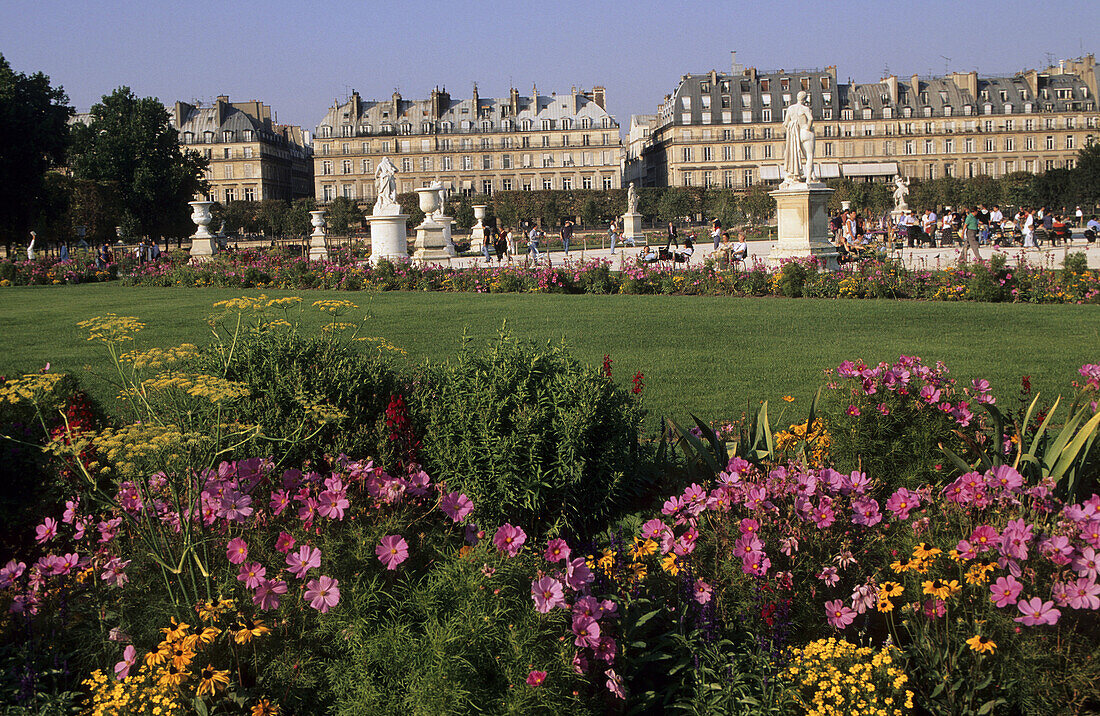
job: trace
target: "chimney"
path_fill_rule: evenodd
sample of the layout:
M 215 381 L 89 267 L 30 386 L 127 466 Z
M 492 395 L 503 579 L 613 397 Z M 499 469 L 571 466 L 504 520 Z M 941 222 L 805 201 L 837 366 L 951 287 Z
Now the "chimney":
M 479 115 L 479 99 L 478 90 L 476 82 L 473 85 L 472 99 L 473 113 L 476 119 Z
M 395 121 L 400 115 L 401 95 L 395 90 L 391 98 L 391 110 L 393 118 Z
M 890 75 L 882 79 L 882 82 L 886 85 L 891 105 L 897 106 L 898 100 L 898 83 L 896 75 Z
M 743 66 L 737 62 L 737 58 L 736 57 L 737 51 L 733 50 L 735 51 L 731 51 L 731 74 L 735 76 L 740 75 L 743 71 Z
M 352 124 L 357 123 L 361 113 L 361 108 L 360 97 L 357 91 L 353 90 L 351 98 L 350 117 Z
M 576 114 L 580 109 L 578 93 L 577 89 L 574 84 L 571 88 L 571 110 L 572 114 Z
M 597 106 L 598 106 L 602 109 L 606 110 L 605 101 L 605 87 L 601 86 L 594 86 L 592 91 L 593 93 L 593 100 Z
M 512 86 L 509 93 L 509 98 L 512 116 L 517 116 L 520 110 L 518 90 Z
M 920 90 L 920 86 L 919 79 L 917 74 L 912 74 L 910 82 L 910 86 L 913 93 L 914 98 L 912 101 L 913 105 L 919 102 Z
M 1027 71 L 1023 74 L 1023 78 L 1028 87 L 1032 99 L 1038 99 L 1039 94 L 1038 81 L 1038 72 L 1033 69 Z
M 430 113 L 433 119 L 439 118 L 440 113 L 439 89 L 437 85 L 430 93 Z

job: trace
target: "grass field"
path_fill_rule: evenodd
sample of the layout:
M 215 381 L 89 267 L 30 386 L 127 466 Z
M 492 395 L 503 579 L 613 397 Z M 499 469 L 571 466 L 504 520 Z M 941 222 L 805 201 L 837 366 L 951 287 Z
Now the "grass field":
M 321 298 L 344 298 L 357 303 L 373 315 L 367 335 L 381 335 L 408 351 L 408 361 L 443 361 L 454 352 L 464 331 L 481 342 L 497 334 L 503 323 L 518 336 L 538 341 L 565 340 L 579 358 L 597 364 L 610 353 L 616 379 L 626 385 L 637 370 L 645 373 L 645 401 L 653 414 L 686 418 L 690 412 L 709 419 L 735 417 L 760 400 L 794 395 L 796 415 L 801 415 L 821 381 L 822 371 L 848 358 L 873 362 L 896 359 L 900 354 L 918 355 L 928 362 L 943 360 L 960 380 L 986 376 L 1001 399 L 1015 395 L 1021 375 L 1031 375 L 1033 387 L 1047 395 L 1068 391 L 1081 363 L 1100 362 L 1100 310 L 1096 306 L 925 303 L 882 300 L 747 299 L 676 296 L 592 296 L 432 293 L 410 293 L 272 292 L 268 295 L 302 295 L 308 303 Z M 108 312 L 137 316 L 147 323 L 136 345 L 142 347 L 204 341 L 210 332 L 204 321 L 214 302 L 242 294 L 241 290 L 125 288 L 115 284 L 93 284 L 71 287 L 22 287 L 0 289 L 0 375 L 36 371 L 49 361 L 55 370 L 77 373 L 96 398 L 110 399 L 108 387 L 84 370 L 104 374 L 109 366 L 102 344 L 88 342 L 76 322 Z M 304 311 L 312 326 L 322 322 L 317 311 Z

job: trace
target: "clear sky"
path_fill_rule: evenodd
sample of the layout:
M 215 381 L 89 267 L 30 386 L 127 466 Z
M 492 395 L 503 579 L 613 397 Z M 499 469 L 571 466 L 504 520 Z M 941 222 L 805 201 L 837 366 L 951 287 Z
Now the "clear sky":
M 312 131 L 334 100 L 357 90 L 366 99 L 388 98 L 396 87 L 406 98 L 425 98 L 433 86 L 445 86 L 453 96 L 468 96 L 475 81 L 482 97 L 503 97 L 513 84 L 526 96 L 536 84 L 541 95 L 604 84 L 609 110 L 625 128 L 631 114 L 651 113 L 684 73 L 729 70 L 731 49 L 743 65 L 766 69 L 836 66 L 840 81 L 876 82 L 886 70 L 899 76 L 941 74 L 947 69 L 1002 75 L 1087 53 L 1100 53 L 1100 0 L 1029 2 L 998 0 L 903 2 L 853 0 L 717 2 L 703 0 L 610 2 L 574 0 L 487 2 L 418 0 L 310 2 L 191 1 L 0 0 L 0 51 L 18 72 L 43 71 L 65 88 L 73 105 L 83 111 L 118 86 L 127 85 L 140 95 L 157 97 L 167 104 L 228 94 L 232 100 L 260 99 L 273 107 L 282 123 L 299 124 Z

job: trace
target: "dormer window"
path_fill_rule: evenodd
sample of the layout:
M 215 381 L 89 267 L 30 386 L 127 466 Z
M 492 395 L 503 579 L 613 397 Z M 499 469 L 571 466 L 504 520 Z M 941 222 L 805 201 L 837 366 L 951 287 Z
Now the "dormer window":
M 587 117 L 581 119 L 581 129 L 587 129 L 591 128 L 591 118 Z
M 482 121 L 481 124 L 481 131 L 488 132 L 492 130 L 492 121 Z
M 204 134 L 204 143 L 213 143 L 214 139 L 214 133 L 211 131 L 205 131 Z
M 189 131 L 183 134 L 183 140 L 185 144 L 192 144 L 194 141 L 194 134 Z
M 320 127 L 321 133 L 321 138 L 330 138 L 332 135 L 332 130 L 331 126 L 324 125 Z
M 254 141 L 254 134 L 252 130 L 243 130 L 243 141 L 250 142 Z
M 700 83 L 700 93 L 710 93 L 710 83 L 705 81 Z
M 341 134 L 345 137 L 349 137 L 353 136 L 353 127 L 349 124 L 341 126 Z
M 451 133 L 453 130 L 453 123 L 449 121 L 442 123 L 441 128 L 441 133 Z
M 226 143 L 233 142 L 234 140 L 234 131 L 224 131 L 222 134 L 222 141 Z
M 521 123 L 521 130 L 526 132 L 531 131 L 532 127 L 532 121 L 529 119 L 524 119 Z

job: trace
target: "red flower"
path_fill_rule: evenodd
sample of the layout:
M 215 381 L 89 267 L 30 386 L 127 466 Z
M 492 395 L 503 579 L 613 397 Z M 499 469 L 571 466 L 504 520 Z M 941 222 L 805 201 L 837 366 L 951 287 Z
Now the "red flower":
M 632 389 L 632 393 L 636 395 L 641 393 L 644 387 L 644 383 L 643 379 L 644 377 L 643 373 L 639 371 L 633 377 L 632 381 L 633 385 Z

